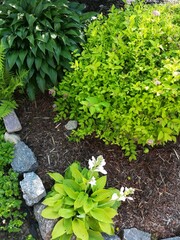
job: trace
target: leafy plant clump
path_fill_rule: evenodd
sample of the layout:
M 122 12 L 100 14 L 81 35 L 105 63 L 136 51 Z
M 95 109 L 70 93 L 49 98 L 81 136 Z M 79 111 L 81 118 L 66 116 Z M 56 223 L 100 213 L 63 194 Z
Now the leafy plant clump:
M 12 143 L 6 142 L 5 143 L 3 135 L 4 131 L 1 124 L 0 125 L 0 231 L 7 231 L 10 233 L 15 232 L 19 232 L 22 225 L 23 224 L 24 214 L 20 212 L 19 211 L 22 202 L 19 189 L 18 178 L 18 174 L 11 169 L 9 164 L 10 164 L 13 158 L 14 148 Z
M 58 80 L 62 77 L 63 72 L 63 68 L 69 69 L 69 63 L 72 59 L 71 53 L 76 49 L 79 49 L 79 45 L 83 40 L 83 35 L 82 33 L 83 23 L 92 15 L 87 13 L 83 13 L 84 5 L 66 0 L 8 0 L 1 3 L 0 22 L 0 33 L 1 41 L 6 50 L 7 64 L 10 70 L 18 69 L 19 70 L 25 69 L 29 70 L 27 80 L 26 79 L 27 92 L 30 98 L 34 99 L 37 88 L 43 92 L 47 89 L 57 84 Z
M 51 191 L 43 202 L 43 204 L 48 206 L 42 211 L 42 216 L 49 219 L 59 219 L 52 232 L 52 239 L 67 240 L 71 240 L 73 235 L 80 240 L 103 240 L 101 233 L 104 232 L 110 235 L 114 234 L 113 223 L 113 218 L 117 213 L 117 209 L 120 205 L 120 202 L 127 199 L 132 200 L 132 198 L 127 195 L 135 193 L 133 188 L 126 188 L 122 187 L 120 191 L 114 188 L 105 189 L 106 181 L 107 180 L 106 176 L 100 177 L 98 172 L 105 174 L 107 173 L 104 167 L 106 163 L 102 156 L 98 156 L 96 160 L 93 156 L 89 161 L 89 169 L 85 168 L 82 169 L 79 163 L 75 162 L 69 166 L 65 173 L 64 177 L 58 173 L 49 173 L 50 177 L 54 179 L 55 183 Z
M 73 136 L 77 139 L 81 139 L 88 135 L 94 133 L 106 143 L 110 143 L 120 145 L 130 159 L 136 159 L 136 153 L 137 143 L 145 147 L 145 152 L 148 152 L 148 146 L 153 146 L 166 143 L 168 141 L 176 141 L 176 137 L 180 131 L 180 38 L 180 4 L 148 5 L 139 3 L 132 6 L 127 6 L 125 11 L 113 7 L 107 18 L 101 15 L 89 25 L 86 33 L 87 41 L 83 46 L 83 50 L 81 54 L 77 56 L 71 67 L 75 70 L 71 72 L 67 72 L 63 80 L 56 89 L 57 93 L 56 108 L 58 112 L 56 119 L 58 121 L 63 118 L 77 119 L 79 125 L 78 130 L 73 132 Z
M 15 75 L 7 70 L 5 66 L 4 48 L 0 44 L 0 119 L 4 117 L 9 114 L 12 110 L 12 109 L 16 108 L 17 104 L 16 103 L 13 99 L 13 94 L 16 89 L 23 86 L 23 81 L 25 77 L 27 74 L 27 72 L 23 71 L 22 70 L 20 74 Z

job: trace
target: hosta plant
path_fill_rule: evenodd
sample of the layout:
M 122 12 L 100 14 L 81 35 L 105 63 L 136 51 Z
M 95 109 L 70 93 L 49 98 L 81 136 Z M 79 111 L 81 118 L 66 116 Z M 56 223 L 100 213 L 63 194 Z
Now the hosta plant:
M 80 164 L 76 162 L 70 165 L 66 171 L 64 176 L 58 173 L 49 173 L 50 177 L 54 179 L 55 183 L 51 191 L 43 202 L 43 204 L 48 206 L 42 211 L 42 216 L 49 219 L 58 219 L 58 220 L 52 232 L 52 239 L 69 240 L 74 236 L 80 240 L 102 240 L 104 239 L 101 234 L 103 232 L 111 235 L 114 233 L 113 222 L 113 218 L 117 213 L 117 209 L 120 205 L 120 202 L 128 199 L 132 200 L 132 198 L 127 195 L 135 193 L 133 188 L 124 188 L 122 187 L 120 191 L 114 188 L 105 189 L 107 177 L 105 176 L 99 176 L 99 172 L 103 174 L 107 173 L 104 167 L 106 163 L 102 156 L 98 156 L 96 160 L 93 156 L 89 161 L 89 169 L 85 168 L 81 168 Z
M 0 20 L 0 33 L 1 41 L 6 49 L 7 64 L 10 70 L 18 69 L 19 70 L 25 69 L 29 70 L 27 79 L 26 80 L 27 91 L 31 99 L 35 99 L 35 93 L 37 89 L 41 90 L 43 92 L 50 87 L 56 85 L 58 81 L 61 77 L 63 72 L 63 68 L 69 68 L 69 63 L 72 59 L 71 53 L 76 49 L 79 49 L 79 45 L 83 40 L 83 36 L 82 32 L 83 24 L 91 15 L 82 12 L 84 5 L 66 0 L 8 0 L 1 3 Z
M 16 108 L 17 104 L 16 103 L 13 99 L 13 94 L 16 89 L 23 86 L 23 82 L 25 77 L 27 74 L 28 73 L 23 70 L 21 73 L 15 75 L 7 70 L 5 64 L 4 48 L 0 44 L 0 118 L 2 118 L 9 114 L 12 110 L 12 109 Z
M 64 118 L 77 119 L 79 128 L 73 132 L 73 138 L 79 139 L 83 138 L 87 135 L 93 134 L 97 137 L 103 139 L 105 143 L 120 145 L 130 159 L 136 159 L 136 149 L 138 144 L 144 147 L 145 152 L 148 152 L 148 148 L 160 144 L 164 144 L 168 141 L 176 141 L 176 137 L 180 131 L 180 22 L 180 4 L 149 5 L 138 3 L 130 6 L 126 6 L 126 10 L 117 9 L 113 7 L 107 17 L 101 15 L 89 25 L 86 33 L 87 41 L 83 46 L 83 50 L 81 54 L 77 56 L 72 66 L 73 72 L 67 72 L 63 80 L 55 90 L 57 93 L 56 107 L 57 113 L 56 122 Z

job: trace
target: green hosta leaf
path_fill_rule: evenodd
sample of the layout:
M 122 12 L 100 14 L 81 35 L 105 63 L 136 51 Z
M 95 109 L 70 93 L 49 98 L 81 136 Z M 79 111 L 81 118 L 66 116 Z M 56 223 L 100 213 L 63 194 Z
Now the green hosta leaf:
M 55 191 L 59 193 L 60 194 L 62 195 L 60 196 L 64 196 L 65 194 L 64 185 L 59 183 L 55 183 L 54 186 Z
M 101 228 L 102 232 L 107 233 L 109 235 L 113 235 L 114 233 L 114 229 L 113 225 L 108 223 L 102 222 L 100 220 L 99 224 L 100 228 Z
M 89 236 L 89 240 L 104 240 L 104 239 L 101 234 L 100 232 L 91 230 L 89 228 L 88 232 Z
M 93 200 L 98 202 L 106 199 L 112 196 L 112 191 L 109 189 L 101 189 L 96 191 L 90 196 L 94 199 Z
M 77 198 L 74 203 L 74 209 L 77 209 L 83 206 L 84 202 L 86 202 L 87 198 L 88 200 L 88 195 L 86 193 L 82 192 L 80 192 L 78 196 L 77 197 Z
M 75 200 L 67 196 L 66 197 L 64 200 L 64 204 L 71 206 L 74 206 L 74 202 Z
M 29 41 L 30 43 L 30 45 L 34 46 L 34 36 L 32 35 L 30 35 L 26 37 Z
M 46 82 L 44 78 L 42 78 L 39 74 L 36 78 L 37 83 L 40 90 L 44 93 L 46 89 Z
M 57 173 L 48 173 L 49 176 L 57 182 L 59 183 L 63 183 L 62 182 L 64 178 L 61 174 Z
M 9 35 L 7 38 L 7 42 L 8 42 L 10 49 L 12 45 L 17 36 L 15 35 Z
M 53 68 L 49 66 L 48 77 L 49 75 L 50 80 L 54 85 L 55 87 L 57 84 L 57 71 L 53 69 Z
M 76 191 L 80 191 L 81 190 L 79 184 L 74 181 L 75 180 L 68 179 L 64 179 L 63 182 L 64 185 L 69 187 L 73 190 Z
M 41 215 L 45 218 L 50 219 L 54 219 L 59 218 L 59 214 L 56 212 L 54 212 L 54 208 L 52 207 L 47 207 L 42 211 Z
M 28 84 L 27 85 L 27 93 L 30 99 L 30 100 L 34 100 L 35 98 L 35 87 L 30 83 Z
M 35 15 L 26 13 L 25 16 L 28 23 L 30 29 L 34 28 L 33 27 L 34 22 L 38 19 L 37 18 L 33 16 Z
M 100 190 L 104 188 L 106 184 L 107 178 L 107 176 L 104 176 L 100 177 L 98 180 L 97 178 L 96 184 L 97 185 L 93 186 L 93 191 Z
M 90 213 L 91 214 L 93 218 L 97 219 L 99 221 L 107 223 L 113 223 L 112 218 L 107 214 L 109 213 L 104 210 L 106 209 L 97 208 L 95 208 L 91 210 Z
M 32 56 L 28 55 L 26 59 L 28 68 L 31 69 L 32 66 L 35 60 L 34 56 Z
M 70 62 L 72 59 L 70 52 L 69 53 L 68 49 L 63 49 L 61 52 L 61 56 L 65 57 L 64 58 L 69 60 Z
M 73 231 L 77 238 L 81 239 L 82 240 L 88 240 L 89 238 L 89 237 L 84 221 L 83 221 L 79 219 L 75 218 L 72 222 L 72 227 Z
M 46 47 L 45 43 L 41 42 L 37 42 L 39 43 L 37 44 L 39 48 L 43 53 L 44 54 L 45 54 L 46 48 Z
M 37 70 L 40 70 L 42 63 L 42 58 L 37 57 L 36 59 L 35 57 L 35 65 Z
M 19 56 L 18 52 L 13 51 L 13 52 L 10 53 L 7 58 L 7 61 L 9 69 L 13 69 L 12 68 L 15 64 Z
M 64 219 L 62 219 L 58 221 L 55 226 L 52 232 L 52 239 L 55 239 L 61 236 L 66 233 L 66 227 L 65 229 Z
M 71 187 L 66 186 L 68 185 L 64 185 L 64 189 L 67 195 L 71 198 L 75 200 L 77 198 L 78 194 L 78 192 L 75 192 L 75 191 L 71 189 Z
M 73 217 L 76 213 L 74 210 L 75 209 L 70 208 L 72 209 L 64 208 L 60 208 L 59 212 L 58 213 L 60 217 L 62 217 L 66 219 Z
M 19 57 L 21 61 L 22 66 L 24 63 L 24 61 L 28 52 L 29 51 L 25 50 L 23 51 L 19 51 Z
M 89 198 L 84 202 L 83 207 L 83 208 L 85 212 L 86 213 L 90 212 L 89 211 L 97 206 L 97 202 L 95 202 L 90 198 Z
M 56 203 L 58 199 L 59 200 L 62 196 L 60 194 L 56 194 L 52 197 L 46 198 L 43 202 L 43 204 L 48 206 L 53 207 L 55 203 L 55 201 Z
M 68 234 L 72 234 L 73 233 L 72 228 L 72 218 L 68 218 L 70 219 L 64 219 L 64 225 L 66 229 L 66 233 Z

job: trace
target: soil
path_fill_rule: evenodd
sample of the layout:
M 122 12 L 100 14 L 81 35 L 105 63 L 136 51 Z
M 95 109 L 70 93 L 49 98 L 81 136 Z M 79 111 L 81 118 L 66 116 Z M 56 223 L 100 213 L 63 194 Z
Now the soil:
M 37 97 L 36 102 L 31 102 L 23 96 L 17 99 L 19 107 L 16 112 L 19 118 L 23 128 L 20 134 L 21 139 L 32 149 L 38 159 L 39 167 L 37 173 L 41 178 L 46 189 L 49 190 L 53 184 L 53 182 L 46 173 L 51 172 L 59 172 L 63 174 L 64 170 L 75 160 L 81 161 L 82 166 L 87 166 L 88 160 L 93 156 L 103 155 L 106 161 L 106 167 L 108 179 L 107 187 L 115 187 L 119 189 L 123 186 L 132 187 L 136 189 L 134 196 L 134 201 L 123 202 L 119 210 L 118 215 L 115 219 L 115 227 L 117 236 L 122 228 L 128 228 L 135 227 L 141 230 L 149 232 L 158 239 L 167 237 L 171 237 L 180 235 L 180 193 L 179 189 L 180 185 L 180 138 L 177 139 L 177 143 L 168 143 L 164 146 L 153 148 L 148 154 L 144 154 L 141 148 L 138 149 L 138 156 L 137 161 L 129 162 L 122 151 L 120 147 L 113 145 L 106 145 L 100 140 L 92 136 L 86 138 L 78 143 L 69 141 L 68 138 L 70 132 L 66 130 L 64 126 L 67 122 L 63 121 L 62 122 L 54 123 L 55 112 L 53 110 L 54 99 L 47 94 Z M 27 223 L 32 227 L 30 231 L 38 240 L 41 239 L 37 231 L 35 234 L 36 226 L 31 213 L 32 208 L 28 208 L 31 215 L 28 214 L 28 219 L 32 221 Z M 21 239 L 14 236 L 12 239 Z
M 106 167 L 108 179 L 107 187 L 115 187 L 119 189 L 123 186 L 135 188 L 134 201 L 123 202 L 114 221 L 115 223 L 116 234 L 118 235 L 121 229 L 135 227 L 139 229 L 153 234 L 154 239 L 158 239 L 177 236 L 180 236 L 180 140 L 179 136 L 176 143 L 169 142 L 164 146 L 157 147 L 150 150 L 149 154 L 144 154 L 141 148 L 138 149 L 138 156 L 136 161 L 129 162 L 120 147 L 113 145 L 106 145 L 100 140 L 91 135 L 78 143 L 69 141 L 68 137 L 70 132 L 66 130 L 64 126 L 68 121 L 62 121 L 55 124 L 54 119 L 56 114 L 53 110 L 54 99 L 46 93 L 38 96 L 35 102 L 31 102 L 24 96 L 17 96 L 16 100 L 19 106 L 16 112 L 22 125 L 22 131 L 19 133 L 21 138 L 33 151 L 38 159 L 39 167 L 36 173 L 40 176 L 47 191 L 52 187 L 53 182 L 46 173 L 51 172 L 59 172 L 63 174 L 64 170 L 74 161 L 77 160 L 81 162 L 82 166 L 87 166 L 88 160 L 93 156 L 103 155 L 106 161 Z M 25 240 L 25 236 L 30 233 L 38 240 L 41 239 L 36 222 L 33 217 L 32 208 L 26 207 L 24 203 L 22 210 L 28 213 L 27 218 L 21 230 L 20 234 L 14 234 L 0 233 L 0 239 L 5 240 L 10 239 Z M 123 3 L 119 1 L 106 1 L 106 5 L 102 0 L 87 1 L 83 0 L 78 2 L 84 2 L 87 6 L 87 10 L 102 11 L 106 12 L 114 2 L 115 6 L 119 6 Z

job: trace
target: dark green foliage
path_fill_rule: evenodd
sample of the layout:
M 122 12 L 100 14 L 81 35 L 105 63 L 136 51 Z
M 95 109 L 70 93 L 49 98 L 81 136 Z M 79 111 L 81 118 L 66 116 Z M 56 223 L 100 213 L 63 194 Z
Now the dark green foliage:
M 168 141 L 176 141 L 176 137 L 180 131 L 180 31 L 180 4 L 149 5 L 137 4 L 133 6 L 127 6 L 126 11 L 113 8 L 107 18 L 101 15 L 93 22 L 89 26 L 86 33 L 87 41 L 83 46 L 83 51 L 76 59 L 72 65 L 74 71 L 67 72 L 62 82 L 57 89 L 57 99 L 56 103 L 58 114 L 56 121 L 65 118 L 76 119 L 79 124 L 78 130 L 73 132 L 74 136 L 80 139 L 87 135 L 94 133 L 106 143 L 111 143 L 120 145 L 130 159 L 136 159 L 136 148 L 138 143 L 144 146 L 152 146 L 165 143 Z M 145 148 L 145 152 L 148 152 L 148 148 Z
M 62 77 L 63 72 L 63 68 L 69 69 L 69 63 L 72 59 L 71 53 L 76 49 L 79 49 L 79 45 L 83 40 L 82 30 L 84 21 L 91 15 L 82 13 L 84 5 L 78 3 L 70 2 L 66 0 L 5 0 L 1 6 L 0 19 L 0 37 L 2 37 L 2 42 L 6 50 L 7 64 L 10 70 L 18 69 L 19 70 L 25 69 L 29 70 L 26 82 L 27 86 L 27 92 L 30 98 L 34 99 L 37 88 L 43 92 L 47 89 L 57 84 L 58 80 Z
M 13 144 L 4 141 L 4 136 L 3 138 L 4 131 L 2 126 L 0 122 L 0 231 L 16 232 L 20 231 L 20 228 L 23 223 L 24 215 L 23 213 L 19 211 L 21 204 L 21 198 L 19 189 L 18 178 L 18 174 L 13 171 L 10 167 L 10 163 L 11 163 L 13 157 L 14 149 Z

